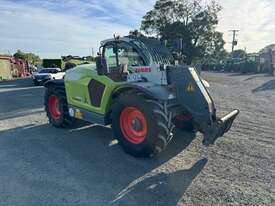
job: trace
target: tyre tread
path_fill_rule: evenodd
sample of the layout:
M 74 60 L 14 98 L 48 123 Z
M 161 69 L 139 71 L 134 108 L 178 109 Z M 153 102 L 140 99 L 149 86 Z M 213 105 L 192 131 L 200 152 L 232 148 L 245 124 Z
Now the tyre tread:
M 65 87 L 63 86 L 52 86 L 48 88 L 47 87 L 45 94 L 44 102 L 45 108 L 46 113 L 50 123 L 55 127 L 64 128 L 70 127 L 75 121 L 75 119 L 71 117 L 70 116 L 68 110 L 68 105 L 66 96 Z M 48 98 L 51 94 L 55 94 L 60 100 L 61 103 L 62 101 L 62 108 L 64 112 L 62 122 L 58 123 L 58 124 L 52 120 L 52 118 L 48 110 L 47 111 L 48 103 Z

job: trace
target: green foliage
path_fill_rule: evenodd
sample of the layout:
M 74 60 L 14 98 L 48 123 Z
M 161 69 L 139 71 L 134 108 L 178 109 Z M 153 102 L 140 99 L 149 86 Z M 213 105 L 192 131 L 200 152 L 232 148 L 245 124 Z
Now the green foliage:
M 66 62 L 65 65 L 64 71 L 66 71 L 77 66 L 78 65 L 74 63 L 69 61 L 70 62 Z
M 214 1 L 212 1 L 203 7 L 204 1 L 198 0 L 158 0 L 153 9 L 144 16 L 141 24 L 141 28 L 146 34 L 155 35 L 162 39 L 168 40 L 168 45 L 173 45 L 174 40 L 180 39 L 182 42 L 181 53 L 186 59 L 186 63 L 190 64 L 197 58 L 203 59 L 212 56 L 220 56 L 220 53 L 224 53 L 224 45 L 223 34 L 215 30 L 218 23 L 218 14 L 221 10 L 221 6 Z
M 17 51 L 13 56 L 16 58 L 24 60 L 32 64 L 36 64 L 41 63 L 41 60 L 39 56 L 32 53 L 25 53 L 20 50 L 17 50 Z
M 145 36 L 138 30 L 136 28 L 135 30 L 131 30 L 129 33 L 130 36 L 143 37 Z
M 13 56 L 16 58 L 25 60 L 26 56 L 26 54 L 20 50 L 17 50 L 17 51 Z
M 45 68 L 62 68 L 63 64 L 62 60 L 60 59 L 43 59 L 42 67 L 43 66 Z
M 248 55 L 247 54 L 245 50 L 238 49 L 240 50 L 236 50 L 232 52 L 234 53 L 231 53 L 232 58 L 244 58 Z
M 64 65 L 65 65 L 64 67 L 64 71 L 68 71 L 66 70 L 76 67 L 78 65 L 87 64 L 91 64 L 95 63 L 95 58 L 93 57 L 87 57 L 86 60 L 71 59 L 66 61 L 63 61 Z

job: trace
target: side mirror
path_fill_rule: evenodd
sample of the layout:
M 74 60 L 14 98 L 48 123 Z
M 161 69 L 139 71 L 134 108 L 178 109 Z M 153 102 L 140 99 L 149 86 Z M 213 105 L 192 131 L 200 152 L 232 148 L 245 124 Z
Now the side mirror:
M 103 75 L 107 73 L 107 66 L 105 58 L 101 58 L 103 57 L 100 55 L 98 55 L 95 60 L 96 60 L 96 68 L 98 75 Z

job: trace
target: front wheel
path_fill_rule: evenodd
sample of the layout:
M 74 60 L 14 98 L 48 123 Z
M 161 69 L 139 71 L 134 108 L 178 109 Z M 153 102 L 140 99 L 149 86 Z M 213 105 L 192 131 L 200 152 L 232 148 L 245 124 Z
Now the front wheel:
M 170 120 L 170 116 L 166 109 L 164 104 L 161 103 L 156 100 L 151 99 L 147 97 L 142 93 L 130 91 L 122 94 L 116 99 L 113 109 L 112 118 L 112 127 L 115 137 L 118 138 L 119 142 L 127 153 L 137 157 L 151 157 L 158 154 L 165 149 L 172 137 L 173 124 Z
M 69 115 L 67 102 L 66 98 L 65 89 L 62 87 L 58 87 L 52 86 L 48 88 L 47 87 L 45 94 L 45 110 L 47 114 L 49 121 L 53 126 L 58 127 L 67 127 L 72 125 L 75 121 L 75 119 Z

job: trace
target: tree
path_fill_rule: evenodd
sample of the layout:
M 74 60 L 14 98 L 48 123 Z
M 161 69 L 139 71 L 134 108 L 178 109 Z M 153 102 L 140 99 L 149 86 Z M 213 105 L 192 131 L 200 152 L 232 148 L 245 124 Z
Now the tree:
M 21 50 L 17 50 L 17 51 L 13 56 L 18 59 L 22 59 L 25 60 L 25 52 L 24 54 Z
M 32 53 L 25 53 L 20 50 L 17 50 L 17 51 L 13 56 L 16 58 L 24 60 L 32 64 L 36 64 L 41 62 L 41 60 L 39 56 Z
M 224 45 L 225 43 L 223 39 L 223 35 L 219 32 L 214 32 L 213 35 L 209 41 L 204 56 L 202 57 L 203 61 L 203 63 L 210 63 L 217 64 L 226 59 L 229 55 L 229 53 L 224 49 Z
M 74 62 L 71 62 L 69 61 L 65 63 L 65 66 L 64 71 L 66 71 L 77 66 Z
M 232 58 L 244 58 L 248 55 L 247 54 L 245 50 L 238 49 L 240 50 L 236 50 L 231 53 Z
M 216 31 L 216 27 L 218 23 L 218 14 L 221 10 L 221 6 L 214 1 L 214 0 L 205 6 L 201 6 L 203 5 L 201 0 L 158 0 L 151 11 L 147 12 L 142 21 L 141 26 L 141 30 L 145 32 L 146 34 L 155 35 L 161 39 L 165 39 L 168 40 L 168 45 L 173 45 L 173 42 L 180 38 L 181 44 L 181 52 L 186 58 L 186 63 L 190 65 L 195 58 L 204 58 L 210 55 L 216 55 L 224 50 L 224 42 L 222 33 Z
M 131 30 L 129 33 L 130 36 L 143 37 L 145 36 L 138 30 L 136 28 L 135 30 Z

